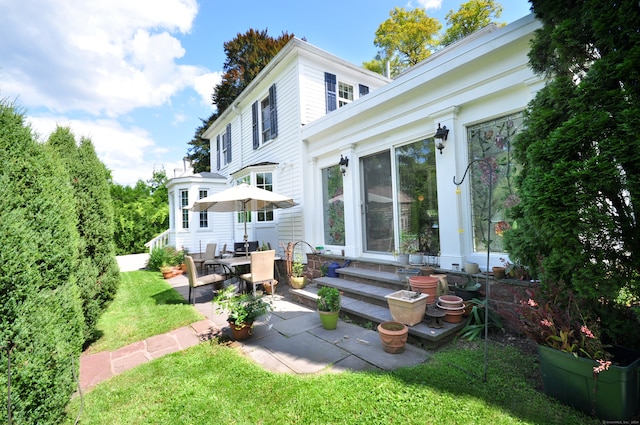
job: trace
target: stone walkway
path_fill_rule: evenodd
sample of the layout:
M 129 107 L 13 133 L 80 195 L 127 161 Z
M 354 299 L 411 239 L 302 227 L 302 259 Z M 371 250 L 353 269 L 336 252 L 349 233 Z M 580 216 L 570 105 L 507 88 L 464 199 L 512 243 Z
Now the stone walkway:
M 271 297 L 273 311 L 269 318 L 264 317 L 255 323 L 253 336 L 249 340 L 233 343 L 243 354 L 270 371 L 296 374 L 337 373 L 347 370 L 388 370 L 423 363 L 427 358 L 427 352 L 417 347 L 407 344 L 404 353 L 390 354 L 383 351 L 377 332 L 340 320 L 336 330 L 323 330 L 316 311 L 288 300 L 285 292 Z M 109 378 L 139 365 L 171 353 L 191 347 L 216 335 L 230 335 L 225 314 L 216 314 L 212 304 L 212 291 L 206 287 L 197 289 L 195 307 L 206 319 L 162 335 L 151 337 L 114 351 L 82 355 L 80 361 L 80 385 L 84 391 Z M 134 258 L 118 258 L 122 271 L 136 270 L 144 266 L 141 255 Z M 186 276 L 182 275 L 167 280 L 187 300 L 188 284 Z M 285 286 L 280 293 L 289 289 Z

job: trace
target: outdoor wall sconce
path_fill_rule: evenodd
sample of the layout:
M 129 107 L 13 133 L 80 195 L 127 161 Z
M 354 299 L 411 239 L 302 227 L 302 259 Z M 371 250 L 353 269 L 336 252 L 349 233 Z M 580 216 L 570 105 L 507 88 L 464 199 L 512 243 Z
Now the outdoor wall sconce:
M 442 153 L 443 148 L 444 149 L 446 140 L 449 132 L 449 129 L 447 129 L 446 125 L 441 127 L 439 122 L 438 127 L 434 137 L 436 146 L 436 147 L 440 152 L 441 155 Z
M 342 154 L 339 163 L 340 169 L 342 173 L 343 177 L 346 173 L 349 161 L 347 156 L 343 157 Z

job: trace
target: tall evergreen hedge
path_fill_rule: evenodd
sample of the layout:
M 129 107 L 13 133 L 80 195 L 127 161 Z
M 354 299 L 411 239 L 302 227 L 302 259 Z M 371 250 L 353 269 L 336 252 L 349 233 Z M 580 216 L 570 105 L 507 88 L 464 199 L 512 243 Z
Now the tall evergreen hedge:
M 9 391 L 13 423 L 28 424 L 58 424 L 64 413 L 64 408 L 75 388 L 74 373 L 78 371 L 78 362 L 83 340 L 83 317 L 75 274 L 78 264 L 78 247 L 77 214 L 67 172 L 42 143 L 37 142 L 31 129 L 25 124 L 24 115 L 15 105 L 5 100 L 0 100 L 0 218 L 0 366 L 0 400 L 7 401 Z M 0 409 L 0 422 L 8 422 L 8 409 Z M 9 356 L 11 361 L 10 386 L 7 372 Z
M 119 272 L 115 256 L 113 241 L 114 236 L 113 209 L 109 185 L 110 173 L 96 155 L 92 142 L 86 138 L 82 138 L 80 145 L 76 144 L 75 137 L 69 127 L 58 127 L 49 137 L 47 144 L 56 152 L 68 171 L 78 216 L 79 250 L 80 257 L 77 272 L 78 285 L 80 289 L 85 324 L 84 329 L 84 341 L 91 342 L 94 338 L 96 321 L 115 295 L 119 278 Z
M 563 281 L 589 306 L 581 312 L 600 322 L 606 341 L 640 349 L 640 236 L 640 74 L 637 69 L 640 58 L 640 12 L 637 1 L 604 2 L 593 0 L 578 2 L 560 2 L 556 0 L 531 0 L 533 10 L 543 25 L 536 33 L 529 56 L 532 68 L 550 80 L 529 105 L 525 130 L 517 136 L 514 144 L 517 158 L 524 165 L 517 185 L 522 203 L 513 209 L 517 227 L 505 234 L 508 252 L 532 268 L 541 267 L 544 284 Z

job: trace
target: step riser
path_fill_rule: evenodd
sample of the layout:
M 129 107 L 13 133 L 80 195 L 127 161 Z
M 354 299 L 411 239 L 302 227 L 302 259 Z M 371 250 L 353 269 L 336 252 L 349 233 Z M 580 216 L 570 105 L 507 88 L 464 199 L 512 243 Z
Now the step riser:
M 356 323 L 365 324 L 372 324 L 374 328 L 382 321 L 392 320 L 389 315 L 388 305 L 385 298 L 382 303 L 374 296 L 375 303 L 370 299 L 361 300 L 355 297 L 343 290 L 343 296 L 349 298 L 341 308 L 341 317 L 347 318 Z M 426 326 L 427 321 L 423 319 L 423 322 L 413 327 L 409 327 L 409 342 L 413 344 L 417 344 L 429 349 L 434 349 L 453 339 L 457 331 L 461 329 L 464 325 L 463 324 L 453 325 L 448 325 L 448 328 L 442 332 L 432 332 L 432 328 Z M 339 286 L 340 279 L 334 279 L 335 284 L 326 281 L 323 283 L 311 283 L 303 290 L 289 290 L 295 302 L 299 303 L 313 309 L 317 308 L 316 296 L 315 294 L 321 286 Z M 386 314 L 387 318 L 376 317 L 376 313 L 368 314 L 367 311 L 371 311 L 372 306 L 379 306 L 374 308 L 383 309 Z M 364 301 L 368 307 L 359 310 L 357 305 L 359 300 L 361 305 Z M 316 279 L 315 282 L 323 279 Z M 425 328 L 429 329 L 425 332 Z
M 340 287 L 329 284 L 319 282 L 315 284 L 320 288 L 320 287 L 324 286 L 330 286 L 337 287 L 342 294 L 354 299 L 385 307 L 389 305 L 388 304 L 385 298 L 373 296 L 352 291 L 343 287 Z

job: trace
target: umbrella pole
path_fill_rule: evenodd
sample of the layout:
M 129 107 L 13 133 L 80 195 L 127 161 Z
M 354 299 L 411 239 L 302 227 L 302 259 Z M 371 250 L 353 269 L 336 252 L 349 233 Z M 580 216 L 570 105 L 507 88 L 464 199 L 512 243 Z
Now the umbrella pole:
M 248 257 L 248 245 L 249 247 L 248 240 L 247 226 L 246 213 L 246 203 L 243 203 L 243 211 L 244 231 L 244 239 L 245 253 L 245 257 Z

